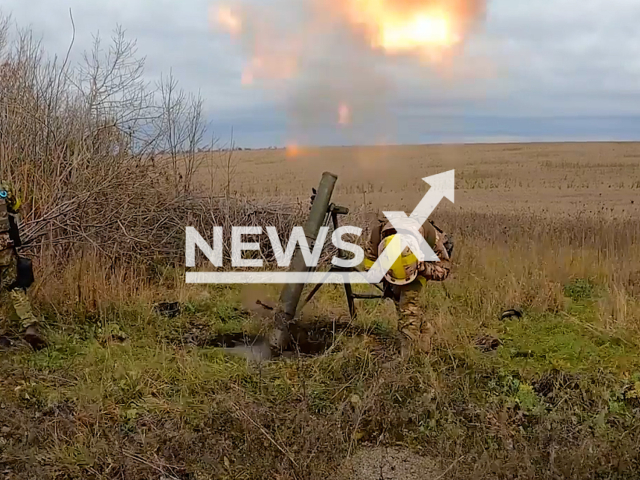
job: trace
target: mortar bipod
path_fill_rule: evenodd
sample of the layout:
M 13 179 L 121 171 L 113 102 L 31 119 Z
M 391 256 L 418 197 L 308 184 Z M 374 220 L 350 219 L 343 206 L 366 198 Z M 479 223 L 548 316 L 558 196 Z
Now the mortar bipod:
M 349 283 L 344 283 L 345 292 L 348 304 L 349 312 L 351 319 L 355 320 L 357 313 L 354 299 L 362 299 L 367 300 L 388 298 L 384 288 L 376 284 L 374 285 L 383 295 L 363 294 L 358 294 L 353 292 L 353 286 Z M 345 207 L 330 204 L 325 222 L 325 226 L 331 221 L 334 231 L 339 228 L 339 215 L 348 215 L 349 209 Z M 298 309 L 302 310 L 325 283 L 317 283 L 306 297 Z M 337 272 L 358 272 L 359 270 L 353 267 L 347 268 L 332 265 L 328 273 Z M 339 250 L 338 257 L 343 259 L 347 259 L 346 254 L 343 250 Z

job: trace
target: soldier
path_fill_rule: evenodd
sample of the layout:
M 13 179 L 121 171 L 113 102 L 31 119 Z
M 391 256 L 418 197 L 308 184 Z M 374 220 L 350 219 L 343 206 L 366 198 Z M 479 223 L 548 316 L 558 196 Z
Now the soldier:
M 448 277 L 451 267 L 450 257 L 453 252 L 453 239 L 429 222 L 420 227 L 420 233 L 441 261 L 434 262 L 420 262 L 409 247 L 406 248 L 387 272 L 384 279 L 385 293 L 394 300 L 398 316 L 398 338 L 402 355 L 406 357 L 414 346 L 426 353 L 431 351 L 432 338 L 435 331 L 433 324 L 427 320 L 419 305 L 419 296 L 427 281 L 443 281 Z M 365 251 L 365 268 L 370 269 L 384 250 L 388 247 L 397 231 L 391 223 L 376 216 L 371 225 L 370 239 Z M 410 233 L 416 228 L 407 228 L 406 233 Z
M 27 295 L 27 290 L 33 282 L 33 273 L 30 260 L 18 256 L 16 249 L 21 246 L 18 227 L 19 223 L 18 215 L 20 203 L 13 190 L 8 182 L 0 182 L 0 293 L 3 305 L 9 297 L 13 317 L 21 322 L 25 340 L 35 349 L 39 349 L 45 346 L 46 342 L 41 334 L 38 320 L 33 313 L 29 299 Z

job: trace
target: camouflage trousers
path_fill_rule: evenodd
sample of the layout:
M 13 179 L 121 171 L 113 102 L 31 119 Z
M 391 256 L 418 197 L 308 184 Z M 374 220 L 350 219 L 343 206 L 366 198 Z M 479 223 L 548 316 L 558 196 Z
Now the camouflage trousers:
M 16 321 L 20 323 L 22 328 L 26 329 L 39 323 L 32 310 L 31 303 L 25 290 L 23 289 L 17 289 L 9 290 L 10 286 L 16 281 L 17 273 L 17 259 L 15 255 L 4 252 L 0 252 L 0 304 L 5 310 L 5 306 L 9 306 L 9 314 L 12 321 Z M 0 325 L 0 328 L 6 328 L 8 325 Z
M 402 340 L 408 340 L 412 346 L 417 348 L 424 352 L 428 352 L 431 350 L 432 338 L 435 330 L 432 323 L 426 319 L 423 309 L 420 307 L 419 300 L 423 285 L 419 278 L 410 284 L 402 286 L 392 286 L 392 290 L 398 318 L 398 332 Z

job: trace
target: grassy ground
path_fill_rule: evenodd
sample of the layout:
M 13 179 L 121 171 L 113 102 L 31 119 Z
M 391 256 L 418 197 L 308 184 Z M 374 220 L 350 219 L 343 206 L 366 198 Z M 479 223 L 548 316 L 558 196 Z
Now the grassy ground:
M 633 260 L 621 261 L 582 249 L 547 245 L 537 251 L 525 243 L 507 246 L 492 242 L 469 241 L 459 240 L 456 273 L 447 283 L 429 285 L 423 297 L 425 311 L 438 330 L 437 348 L 431 356 L 415 356 L 405 363 L 389 364 L 395 353 L 386 340 L 394 330 L 393 304 L 370 303 L 361 306 L 357 334 L 339 335 L 333 348 L 321 357 L 252 364 L 203 345 L 215 333 L 244 330 L 258 333 L 264 323 L 247 309 L 256 295 L 268 299 L 277 289 L 258 292 L 217 286 L 185 287 L 178 272 L 167 271 L 131 296 L 119 284 L 97 295 L 101 300 L 94 304 L 87 281 L 78 291 L 86 301 L 72 302 L 75 288 L 42 307 L 53 346 L 37 353 L 20 346 L 0 354 L 0 472 L 4 478 L 177 478 L 182 479 L 337 478 L 344 461 L 374 446 L 399 447 L 432 460 L 443 478 L 634 478 L 639 468 L 640 358 L 637 337 L 639 302 L 634 295 Z M 340 288 L 327 287 L 308 309 L 308 316 L 342 317 L 346 314 Z M 152 303 L 159 299 L 179 300 L 185 305 L 181 315 L 170 320 L 153 312 Z M 487 335 L 501 339 L 500 347 L 485 353 L 475 347 L 476 338 Z M 513 305 L 524 309 L 523 319 L 499 320 L 500 311 Z M 342 478 L 359 478 L 348 471 Z

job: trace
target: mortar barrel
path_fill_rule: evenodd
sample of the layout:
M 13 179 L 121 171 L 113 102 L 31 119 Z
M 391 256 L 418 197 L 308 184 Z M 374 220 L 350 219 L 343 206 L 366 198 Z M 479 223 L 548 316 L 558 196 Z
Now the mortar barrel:
M 304 227 L 304 231 L 310 247 L 312 249 L 327 215 L 335 185 L 337 181 L 337 176 L 329 172 L 325 172 L 319 185 L 316 196 L 307 221 Z M 286 284 L 281 293 L 280 300 L 279 315 L 276 315 L 276 322 L 278 327 L 283 327 L 294 319 L 304 286 L 303 284 Z M 292 272 L 305 272 L 309 269 L 306 264 L 302 252 L 298 246 L 294 255 L 289 271 Z

